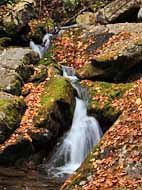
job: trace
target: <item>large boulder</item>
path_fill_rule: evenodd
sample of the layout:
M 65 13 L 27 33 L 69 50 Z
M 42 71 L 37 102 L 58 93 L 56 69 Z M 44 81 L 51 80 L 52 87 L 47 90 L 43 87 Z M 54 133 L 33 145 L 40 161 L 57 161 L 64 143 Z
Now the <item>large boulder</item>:
M 27 25 L 30 20 L 35 17 L 36 14 L 35 9 L 35 1 L 33 0 L 29 0 L 27 1 L 17 1 L 16 3 L 14 2 L 10 4 L 6 4 L 8 5 L 5 7 L 6 12 L 3 12 L 3 10 L 1 7 L 3 14 L 1 20 L 4 31 L 6 31 L 7 35 L 12 37 L 18 34 L 16 33 L 19 32 L 23 32 L 24 27 L 28 27 Z
M 7 141 L 4 142 L 0 147 L 0 164 L 5 165 L 9 165 L 18 163 L 22 163 L 26 160 L 30 160 L 34 164 L 39 163 L 48 153 L 57 141 L 58 137 L 64 132 L 71 126 L 72 119 L 75 105 L 74 90 L 70 83 L 68 79 L 62 78 L 64 77 L 54 75 L 54 71 L 51 66 L 50 70 L 48 67 L 48 74 L 49 78 L 45 81 L 41 83 L 36 87 L 32 87 L 31 84 L 27 84 L 32 92 L 25 98 L 26 103 L 28 107 L 23 117 L 19 127 L 14 132 Z M 53 76 L 51 73 L 53 70 Z
M 121 0 L 116 0 L 114 1 L 103 8 L 99 10 L 98 11 L 96 14 L 96 22 L 102 24 L 114 23 L 121 22 L 132 22 L 137 21 L 137 14 L 140 7 L 141 1 L 142 0 L 127 0 L 119 1 Z
M 87 80 L 85 82 L 85 80 L 81 82 L 82 85 L 87 87 L 88 89 L 89 102 L 88 103 L 88 114 L 94 116 L 99 122 L 102 128 L 103 132 L 106 132 L 111 125 L 115 122 L 118 117 L 122 112 L 121 107 L 115 107 L 115 101 L 117 101 L 121 99 L 126 91 L 130 89 L 133 85 L 132 83 L 128 83 L 124 84 L 125 83 L 114 84 L 116 83 L 101 82 L 97 81 L 95 82 Z
M 96 55 L 93 56 L 92 61 L 93 66 L 104 71 L 103 76 L 103 78 L 112 80 L 118 82 L 123 80 L 128 77 L 129 74 L 133 68 L 137 65 L 141 63 L 142 59 L 142 50 L 141 41 L 142 37 L 141 34 L 124 31 L 123 33 L 123 31 L 120 33 L 112 36 L 103 46 L 99 48 L 97 53 L 96 51 Z
M 30 77 L 33 72 L 34 71 L 33 66 L 29 65 L 29 62 L 26 62 L 24 58 L 25 55 L 31 52 L 31 50 L 27 48 L 7 48 L 9 49 L 5 49 L 1 52 L 0 59 L 0 91 L 3 91 L 8 92 L 15 95 L 19 95 L 21 92 L 21 88 L 24 82 L 25 81 Z
M 17 97 L 9 94 L 8 93 L 0 92 L 0 144 L 2 144 L 11 134 L 19 125 L 23 114 L 25 110 L 25 104 L 22 98 Z
M 96 26 L 91 26 L 83 30 L 79 29 L 71 29 L 63 34 L 56 43 L 56 49 L 54 52 L 55 58 L 62 64 L 75 67 L 77 75 L 80 79 L 104 80 L 116 82 L 126 81 L 128 77 L 131 73 L 135 67 L 141 63 L 142 57 L 142 48 L 141 43 L 142 37 L 141 33 L 142 25 L 141 23 L 120 23 L 118 24 L 109 24 L 105 26 L 104 25 Z
M 56 77 L 50 80 L 45 87 L 43 92 L 41 95 L 41 106 L 34 118 L 34 122 L 35 126 L 41 128 L 41 127 L 49 129 L 55 136 L 66 129 L 71 125 L 71 122 L 73 114 L 74 106 L 75 106 L 74 91 L 68 79 L 61 77 L 58 78 Z
M 141 123 L 142 103 L 142 90 L 142 81 L 137 81 L 134 86 L 125 93 L 123 97 L 123 101 L 117 101 L 115 102 L 118 107 L 120 106 L 123 111 L 121 115 L 113 125 L 106 133 L 99 143 L 99 144 L 95 146 L 93 150 L 88 156 L 80 168 L 76 171 L 74 175 L 70 177 L 62 187 L 61 190 L 82 190 L 109 189 L 109 190 L 116 189 L 142 189 L 141 177 L 142 179 L 141 150 L 141 145 L 142 127 Z

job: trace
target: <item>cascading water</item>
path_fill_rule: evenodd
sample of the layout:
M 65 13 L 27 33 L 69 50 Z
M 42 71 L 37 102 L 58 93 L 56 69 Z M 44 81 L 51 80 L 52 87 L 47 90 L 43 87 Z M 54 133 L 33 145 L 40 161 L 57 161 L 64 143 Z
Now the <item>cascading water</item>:
M 88 98 L 87 89 L 82 87 L 77 83 L 78 79 L 75 75 L 75 71 L 74 68 L 64 66 L 62 67 L 63 71 L 63 76 L 69 78 L 73 87 L 77 90 L 78 97 L 76 97 L 76 103 L 75 112 L 74 112 L 72 125 L 70 130 L 66 135 L 66 136 L 63 141 L 63 142 L 58 149 L 51 159 L 49 163 L 48 172 L 50 169 L 50 175 L 51 173 L 55 176 L 58 176 L 66 174 L 70 174 L 78 168 L 84 160 L 87 155 L 92 149 L 95 144 L 100 140 L 102 133 L 98 123 L 96 119 L 87 115 L 87 106 Z M 41 59 L 45 51 L 49 48 L 50 42 L 50 37 L 52 37 L 52 34 L 47 33 L 43 38 L 43 45 L 45 46 L 37 45 L 32 41 L 30 43 L 30 47 L 31 47 L 33 51 L 37 52 L 39 55 Z
M 87 90 L 86 88 L 82 88 L 77 82 L 78 78 L 75 76 L 75 72 L 73 68 L 63 66 L 63 75 L 64 77 L 68 77 L 71 81 L 71 83 L 76 90 L 77 90 L 79 98 L 77 96 L 76 99 L 76 105 L 74 113 L 72 125 L 70 130 L 66 135 L 66 136 L 63 141 L 63 142 L 58 149 L 52 160 L 57 167 L 55 168 L 56 172 L 54 170 L 54 175 L 58 176 L 66 174 L 70 174 L 74 172 L 81 164 L 84 160 L 87 155 L 92 149 L 95 144 L 100 140 L 102 133 L 98 123 L 96 119 L 87 115 Z M 63 165 L 59 165 L 61 166 L 59 168 L 57 163 L 60 163 L 61 159 L 63 161 Z
M 36 44 L 35 45 L 34 41 L 30 41 L 30 45 L 29 43 L 31 49 L 35 52 L 38 53 L 40 58 L 42 58 L 44 54 L 48 49 L 50 45 L 51 39 L 53 35 L 49 33 L 46 33 L 43 38 L 42 41 L 42 45 Z

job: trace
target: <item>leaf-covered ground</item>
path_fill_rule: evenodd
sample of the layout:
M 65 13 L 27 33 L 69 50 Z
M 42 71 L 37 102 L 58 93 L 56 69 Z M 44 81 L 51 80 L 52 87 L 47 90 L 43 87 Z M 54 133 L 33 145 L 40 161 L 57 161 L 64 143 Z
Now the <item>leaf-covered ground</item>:
M 123 111 L 122 115 L 118 119 L 114 124 L 106 133 L 98 145 L 94 149 L 90 155 L 82 165 L 80 169 L 67 181 L 61 189 L 72 190 L 70 189 L 79 190 L 104 190 L 102 189 L 111 190 L 115 190 L 126 189 L 132 190 L 136 189 L 138 190 L 142 189 L 142 81 L 138 80 L 135 84 L 131 89 L 126 92 L 120 100 L 114 102 L 114 106 L 119 108 L 120 106 Z
M 29 134 L 27 133 L 31 132 L 36 133 L 42 131 L 41 129 L 35 128 L 33 122 L 33 118 L 36 114 L 38 109 L 39 109 L 40 105 L 40 96 L 43 90 L 43 88 L 45 84 L 51 78 L 47 78 L 44 82 L 41 83 L 37 86 L 32 83 L 28 83 L 24 85 L 23 90 L 24 91 L 30 91 L 29 95 L 25 97 L 25 100 L 27 108 L 21 121 L 20 125 L 8 139 L 1 145 L 0 146 L 0 151 L 2 151 L 8 147 L 9 146 L 16 143 L 17 142 L 23 139 L 28 139 L 29 141 L 33 141 L 32 140 Z M 35 70 L 35 74 L 37 74 L 38 71 Z M 45 131 L 43 132 L 46 132 L 46 129 L 44 129 Z

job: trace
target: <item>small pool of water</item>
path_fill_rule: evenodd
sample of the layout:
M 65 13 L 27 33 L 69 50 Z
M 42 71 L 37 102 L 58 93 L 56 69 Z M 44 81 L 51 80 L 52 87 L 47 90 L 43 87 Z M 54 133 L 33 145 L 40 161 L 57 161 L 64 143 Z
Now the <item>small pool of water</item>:
M 46 173 L 44 176 L 43 172 L 45 171 L 41 172 L 34 170 L 22 169 L 8 168 L 0 167 L 0 190 L 59 190 L 62 184 L 64 183 L 65 179 L 66 178 L 51 178 L 46 176 Z

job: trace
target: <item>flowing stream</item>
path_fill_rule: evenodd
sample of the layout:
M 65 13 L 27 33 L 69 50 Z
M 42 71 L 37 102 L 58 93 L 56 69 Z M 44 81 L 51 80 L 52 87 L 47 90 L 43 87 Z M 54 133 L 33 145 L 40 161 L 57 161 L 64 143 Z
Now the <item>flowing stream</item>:
M 69 131 L 65 136 L 63 141 L 58 148 L 56 152 L 51 159 L 49 163 L 50 167 L 50 173 L 52 170 L 52 174 L 57 177 L 66 175 L 67 174 L 72 174 L 81 164 L 92 149 L 95 144 L 97 144 L 101 137 L 102 133 L 102 132 L 98 123 L 96 119 L 87 115 L 87 110 L 88 96 L 87 89 L 82 87 L 78 84 L 78 79 L 75 75 L 75 71 L 73 68 L 69 67 L 63 66 L 63 76 L 69 78 L 73 87 L 77 90 L 76 104 L 74 113 L 73 118 L 72 125 Z
M 48 173 L 52 174 L 54 176 L 59 177 L 57 176 L 62 176 L 65 174 L 72 174 L 81 164 L 92 149 L 95 144 L 97 144 L 101 137 L 102 133 L 102 132 L 96 119 L 87 115 L 87 108 L 88 98 L 87 89 L 80 86 L 78 82 L 78 78 L 75 76 L 75 72 L 74 68 L 69 67 L 65 66 L 62 66 L 63 73 L 63 77 L 68 77 L 71 82 L 72 86 L 76 89 L 77 93 L 75 110 L 74 112 L 72 124 L 70 131 L 67 133 L 63 141 L 51 158 L 48 164 L 49 166 Z M 46 48 L 47 50 L 50 44 L 50 38 L 52 35 L 47 33 L 43 38 L 43 42 L 44 46 L 40 46 L 31 41 L 30 43 L 30 47 L 35 51 L 42 57 Z
M 29 171 L 21 170 L 21 171 L 14 169 L 14 173 L 19 172 L 14 176 L 8 173 L 10 170 L 13 174 L 13 169 L 2 168 L 1 171 L 3 171 L 3 177 L 0 178 L 0 189 L 9 190 L 47 190 L 45 189 L 52 190 L 59 189 L 61 185 L 65 180 L 66 177 L 74 172 L 78 168 L 79 168 L 81 164 L 92 149 L 95 144 L 101 139 L 102 132 L 96 119 L 87 115 L 87 111 L 88 97 L 87 89 L 79 85 L 78 79 L 75 75 L 75 70 L 70 67 L 62 66 L 63 73 L 63 77 L 68 77 L 72 85 L 77 91 L 76 104 L 71 127 L 69 131 L 63 138 L 63 139 L 56 148 L 56 151 L 52 155 L 50 160 L 44 164 L 40 165 L 38 171 L 34 171 L 27 170 Z M 50 40 L 51 34 L 46 34 L 43 39 L 43 45 L 38 45 L 31 41 L 30 46 L 32 50 L 38 53 L 41 59 L 50 44 Z M 13 178 L 9 180 L 9 174 Z

